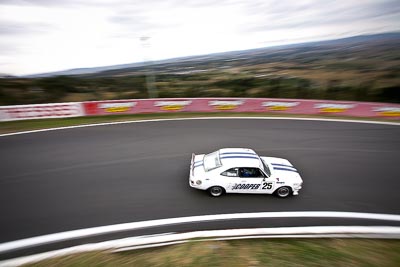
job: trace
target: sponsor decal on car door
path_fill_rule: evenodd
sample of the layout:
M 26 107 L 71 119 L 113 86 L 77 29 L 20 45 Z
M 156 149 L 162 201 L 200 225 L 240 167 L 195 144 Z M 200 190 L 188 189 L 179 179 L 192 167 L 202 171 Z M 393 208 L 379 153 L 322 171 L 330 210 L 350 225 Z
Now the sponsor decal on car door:
M 254 181 L 250 179 L 239 179 L 241 180 L 236 183 L 232 183 L 231 186 L 231 190 L 232 192 L 241 193 L 256 193 L 258 189 L 259 189 L 261 185 L 258 181 Z
M 232 188 L 233 193 L 234 192 L 249 193 L 259 193 L 264 191 L 261 191 L 263 186 L 264 174 L 257 168 L 239 168 L 239 177 L 240 183 L 234 184 Z M 270 185 L 266 185 L 264 190 L 268 190 L 270 189 L 266 189 L 272 186 Z

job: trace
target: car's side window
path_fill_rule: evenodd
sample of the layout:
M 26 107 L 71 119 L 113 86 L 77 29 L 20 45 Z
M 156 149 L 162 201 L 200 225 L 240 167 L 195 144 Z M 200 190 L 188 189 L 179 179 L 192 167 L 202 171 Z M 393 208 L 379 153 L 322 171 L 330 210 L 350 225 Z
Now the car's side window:
M 263 177 L 261 178 L 269 177 L 265 175 L 265 173 L 261 172 L 263 171 L 258 168 L 256 168 L 258 175 L 257 173 L 258 176 L 256 177 Z
M 264 176 L 261 171 L 257 168 L 240 168 L 239 171 L 239 176 L 241 177 L 258 178 L 263 178 Z
M 230 169 L 229 169 L 221 173 L 221 175 L 231 177 L 238 177 L 238 168 L 232 168 Z

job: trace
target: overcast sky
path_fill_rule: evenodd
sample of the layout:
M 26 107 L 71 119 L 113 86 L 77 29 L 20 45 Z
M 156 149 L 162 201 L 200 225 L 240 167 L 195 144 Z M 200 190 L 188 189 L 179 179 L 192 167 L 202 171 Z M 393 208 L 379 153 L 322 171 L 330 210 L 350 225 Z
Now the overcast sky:
M 227 51 L 240 50 L 291 43 L 339 38 L 363 34 L 400 31 L 400 0 L 218 0 L 37 0 L 0 0 L 0 73 L 19 75 L 39 73 L 85 67 L 93 67 L 129 63 Z

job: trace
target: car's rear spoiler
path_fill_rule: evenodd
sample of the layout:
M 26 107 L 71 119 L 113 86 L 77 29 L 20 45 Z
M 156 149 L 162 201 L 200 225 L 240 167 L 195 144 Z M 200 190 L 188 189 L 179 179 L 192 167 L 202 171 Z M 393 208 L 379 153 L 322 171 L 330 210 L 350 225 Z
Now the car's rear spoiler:
M 192 152 L 191 164 L 191 168 L 190 175 L 192 176 L 193 175 L 194 167 L 195 154 L 193 153 Z

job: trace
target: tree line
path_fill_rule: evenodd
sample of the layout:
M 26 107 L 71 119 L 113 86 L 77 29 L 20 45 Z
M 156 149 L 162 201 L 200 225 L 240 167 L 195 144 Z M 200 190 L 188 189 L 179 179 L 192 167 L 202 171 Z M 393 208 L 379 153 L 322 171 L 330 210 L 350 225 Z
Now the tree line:
M 378 87 L 369 81 L 362 81 L 357 85 L 347 86 L 344 81 L 332 79 L 327 81 L 323 86 L 305 78 L 265 77 L 225 77 L 217 79 L 212 79 L 203 74 L 182 76 L 162 74 L 156 77 L 155 85 L 159 97 L 163 98 L 176 97 L 251 97 L 284 98 L 321 99 L 359 101 L 384 102 L 400 103 L 400 89 L 398 85 L 392 85 L 385 87 Z M 144 75 L 113 77 L 95 77 L 63 76 L 25 79 L 17 78 L 0 78 L 0 105 L 34 104 L 41 103 L 64 102 L 72 96 L 81 101 L 137 98 L 148 98 L 146 78 Z

